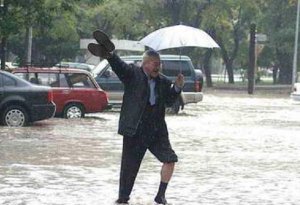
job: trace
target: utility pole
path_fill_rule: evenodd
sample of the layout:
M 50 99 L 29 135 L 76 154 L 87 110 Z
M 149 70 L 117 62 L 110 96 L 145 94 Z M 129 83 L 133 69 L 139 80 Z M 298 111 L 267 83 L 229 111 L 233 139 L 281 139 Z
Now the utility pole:
M 29 23 L 26 28 L 26 51 L 25 62 L 26 66 L 30 66 L 32 63 L 32 31 L 32 27 L 31 10 L 31 4 L 32 0 L 28 0 L 27 14 L 27 18 L 31 19 L 27 21 L 29 22 Z
M 32 27 L 30 24 L 30 26 L 26 28 L 26 49 L 27 47 L 26 54 L 26 66 L 30 66 L 32 64 L 31 60 L 32 52 Z
M 254 90 L 255 81 L 255 77 L 256 61 L 255 47 L 256 41 L 255 43 L 256 30 L 256 26 L 255 24 L 251 24 L 250 27 L 250 34 L 249 51 L 249 59 L 248 76 L 248 94 L 253 94 Z
M 294 85 L 296 81 L 297 75 L 297 59 L 298 43 L 299 27 L 299 20 L 300 4 L 300 0 L 298 0 L 297 9 L 296 26 L 295 37 L 294 48 L 293 65 L 292 82 L 292 90 L 294 86 Z

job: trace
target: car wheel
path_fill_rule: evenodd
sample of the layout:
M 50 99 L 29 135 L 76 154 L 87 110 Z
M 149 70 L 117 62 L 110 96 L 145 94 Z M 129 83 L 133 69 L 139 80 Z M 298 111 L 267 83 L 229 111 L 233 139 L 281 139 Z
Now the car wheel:
M 173 104 L 171 108 L 172 112 L 172 113 L 177 114 L 179 113 L 180 108 L 181 104 L 179 99 L 177 100 L 176 100 L 174 104 Z
M 26 126 L 28 122 L 28 118 L 29 119 L 27 111 L 23 108 L 21 106 L 13 105 L 14 106 L 9 106 L 9 107 L 5 109 L 2 119 L 3 124 L 12 127 L 19 127 Z
M 84 116 L 84 111 L 81 105 L 77 104 L 71 104 L 67 106 L 66 107 L 64 110 L 64 118 L 68 119 L 71 118 L 83 118 Z

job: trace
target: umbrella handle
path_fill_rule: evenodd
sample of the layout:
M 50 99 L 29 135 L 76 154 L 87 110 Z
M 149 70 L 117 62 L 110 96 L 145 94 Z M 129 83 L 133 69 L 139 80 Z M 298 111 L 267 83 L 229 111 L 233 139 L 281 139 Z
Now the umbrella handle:
M 182 67 L 181 54 L 182 53 L 181 50 L 182 48 L 180 46 L 179 56 L 180 54 L 179 58 L 180 62 L 180 73 L 178 74 L 182 74 Z

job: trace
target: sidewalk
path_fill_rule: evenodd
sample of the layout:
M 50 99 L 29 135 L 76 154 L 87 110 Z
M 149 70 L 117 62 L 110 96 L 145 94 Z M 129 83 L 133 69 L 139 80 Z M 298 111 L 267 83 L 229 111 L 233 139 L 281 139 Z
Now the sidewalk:
M 263 94 L 270 95 L 276 94 L 289 96 L 292 91 L 292 86 L 290 85 L 255 85 L 253 95 L 258 94 Z M 222 91 L 226 92 L 239 93 L 248 94 L 248 86 L 239 84 L 238 85 L 234 84 L 229 84 L 226 83 L 222 84 L 213 84 L 213 87 L 211 88 L 206 87 L 206 84 L 203 89 L 204 95 L 206 94 L 204 93 L 209 93 L 213 92 L 213 93 Z

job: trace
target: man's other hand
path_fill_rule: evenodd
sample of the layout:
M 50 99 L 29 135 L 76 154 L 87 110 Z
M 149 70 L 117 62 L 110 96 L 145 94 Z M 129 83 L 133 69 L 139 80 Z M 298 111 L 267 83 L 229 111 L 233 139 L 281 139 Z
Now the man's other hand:
M 175 81 L 175 84 L 177 87 L 182 89 L 184 85 L 184 75 L 180 73 L 180 75 L 179 73 Z

